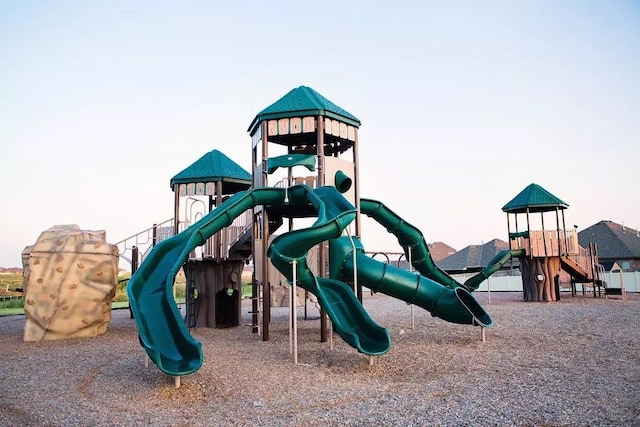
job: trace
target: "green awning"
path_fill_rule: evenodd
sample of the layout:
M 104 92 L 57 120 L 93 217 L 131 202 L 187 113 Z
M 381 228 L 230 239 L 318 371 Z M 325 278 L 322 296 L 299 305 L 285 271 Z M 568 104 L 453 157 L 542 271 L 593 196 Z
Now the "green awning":
M 301 166 L 305 166 L 308 170 L 313 171 L 315 170 L 316 156 L 307 154 L 287 154 L 289 155 L 284 155 L 267 159 L 267 173 L 270 174 L 279 168 L 289 168 L 300 165 Z
M 335 104 L 311 88 L 305 86 L 301 86 L 292 90 L 277 101 L 260 112 L 252 121 L 248 129 L 250 136 L 254 134 L 258 124 L 263 121 L 283 118 L 313 116 L 320 115 L 338 120 L 358 128 L 361 124 L 360 120 L 350 113 Z
M 569 205 L 540 186 L 534 183 L 532 183 L 523 190 L 502 208 L 503 212 L 510 213 L 539 212 L 555 211 L 557 209 L 566 209 Z
M 177 174 L 171 179 L 170 185 L 173 190 L 176 184 L 206 183 L 222 181 L 225 194 L 229 194 L 248 189 L 252 184 L 252 175 L 224 154 L 217 150 L 213 150 L 207 153 L 195 162 Z

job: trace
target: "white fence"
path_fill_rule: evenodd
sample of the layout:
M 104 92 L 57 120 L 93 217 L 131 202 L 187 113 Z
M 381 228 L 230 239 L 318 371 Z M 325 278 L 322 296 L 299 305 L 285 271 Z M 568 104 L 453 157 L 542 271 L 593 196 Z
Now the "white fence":
M 510 276 L 493 276 L 481 283 L 476 292 L 497 291 L 523 291 L 521 276 L 516 275 Z M 640 292 L 640 272 L 627 272 L 623 273 L 605 273 L 605 280 L 610 288 L 620 288 L 622 282 L 627 292 Z M 458 282 L 463 283 L 473 274 L 453 275 Z M 576 287 L 578 292 L 582 292 L 581 284 L 577 282 Z M 568 283 L 561 287 L 568 287 Z

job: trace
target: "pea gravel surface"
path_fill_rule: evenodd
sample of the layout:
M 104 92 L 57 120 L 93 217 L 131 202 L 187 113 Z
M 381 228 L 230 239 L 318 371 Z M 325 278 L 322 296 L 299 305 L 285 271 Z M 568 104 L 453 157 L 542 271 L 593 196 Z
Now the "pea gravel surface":
M 429 312 L 381 294 L 365 294 L 363 303 L 373 319 L 391 332 L 392 346 L 389 352 L 372 360 L 344 343 L 336 334 L 328 342 L 320 342 L 320 322 L 317 307 L 308 302 L 306 320 L 303 308 L 298 308 L 298 365 L 290 351 L 288 308 L 273 308 L 268 342 L 246 325 L 225 329 L 200 328 L 190 331 L 203 345 L 204 365 L 195 373 L 181 378 L 181 387 L 175 388 L 173 378 L 162 373 L 153 363 L 145 369 L 143 351 L 138 342 L 136 325 L 128 310 L 115 310 L 106 334 L 93 338 L 23 343 L 24 316 L 0 317 L 0 426 L 328 426 L 640 426 L 640 294 L 628 294 L 628 301 L 563 294 L 559 302 L 545 303 L 523 302 L 520 292 L 474 294 L 495 323 L 485 330 L 485 343 L 479 327 L 453 324 L 431 316 Z M 250 322 L 248 301 L 243 301 L 243 323 Z

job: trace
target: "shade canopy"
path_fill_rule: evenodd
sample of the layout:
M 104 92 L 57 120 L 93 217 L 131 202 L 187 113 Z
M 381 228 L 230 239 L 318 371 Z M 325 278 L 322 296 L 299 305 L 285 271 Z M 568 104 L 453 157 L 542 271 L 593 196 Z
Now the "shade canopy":
M 252 175 L 228 157 L 219 151 L 214 149 L 174 176 L 170 181 L 170 185 L 173 191 L 176 185 L 185 184 L 202 184 L 222 182 L 222 190 L 223 194 L 231 194 L 248 189 L 252 184 Z
M 542 212 L 553 211 L 557 209 L 562 210 L 568 208 L 568 204 L 559 198 L 555 196 L 537 184 L 533 183 L 524 189 L 515 197 L 505 205 L 503 206 L 502 211 L 508 213 Z
M 248 131 L 252 136 L 255 131 L 259 123 L 265 120 L 270 120 L 294 117 L 314 116 L 321 115 L 327 117 L 336 119 L 353 126 L 359 127 L 361 123 L 360 120 L 350 113 L 335 104 L 311 88 L 306 86 L 300 86 L 292 90 L 277 101 L 264 109 L 258 113 L 249 126 Z

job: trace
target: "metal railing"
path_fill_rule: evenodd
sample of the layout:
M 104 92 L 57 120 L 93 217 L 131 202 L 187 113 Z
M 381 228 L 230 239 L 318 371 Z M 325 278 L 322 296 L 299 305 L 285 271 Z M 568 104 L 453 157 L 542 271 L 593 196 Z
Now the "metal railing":
M 150 227 L 120 241 L 115 244 L 118 248 L 120 258 L 126 261 L 131 266 L 129 270 L 133 273 L 149 251 L 159 242 L 169 237 L 173 236 L 174 224 L 174 219 L 172 218 L 158 224 L 154 224 Z
M 218 232 L 221 234 L 221 256 L 224 258 L 228 258 L 230 254 L 230 250 L 245 234 L 248 230 L 252 228 L 253 217 L 253 213 L 252 209 L 248 209 L 242 214 L 237 217 L 233 220 L 231 225 Z M 210 237 L 209 242 L 214 241 Z
M 174 235 L 175 224 L 173 217 L 139 232 L 120 241 L 115 244 L 118 248 L 120 258 L 124 260 L 129 266 L 128 270 L 133 273 L 157 243 Z M 220 236 L 220 256 L 223 258 L 228 258 L 230 254 L 230 250 L 252 226 L 253 217 L 251 208 L 233 220 L 232 224 L 216 234 Z M 201 257 L 211 257 L 215 256 L 215 244 L 216 240 L 213 236 L 202 246 Z M 179 226 L 179 233 L 192 225 L 188 222 L 180 221 Z M 197 258 L 199 254 L 195 251 L 188 255 L 190 259 Z

